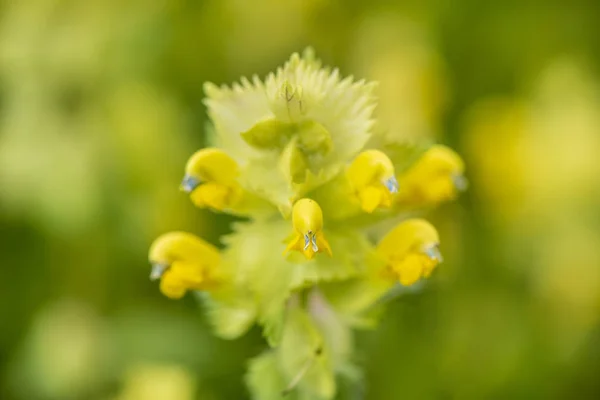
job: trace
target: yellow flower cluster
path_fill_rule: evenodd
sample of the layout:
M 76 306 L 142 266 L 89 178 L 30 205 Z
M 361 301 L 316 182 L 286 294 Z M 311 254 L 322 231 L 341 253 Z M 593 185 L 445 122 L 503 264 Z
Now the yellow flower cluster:
M 324 68 L 308 51 L 302 58 L 296 54 L 282 67 L 262 81 L 258 78 L 244 79 L 230 87 L 206 84 L 206 102 L 212 125 L 210 136 L 212 147 L 197 151 L 188 161 L 181 187 L 197 207 L 246 217 L 248 221 L 237 223 L 232 234 L 222 239 L 226 249 L 221 250 L 191 234 L 180 232 L 167 233 L 156 240 L 150 249 L 151 279 L 160 279 L 160 291 L 170 298 L 180 298 L 188 291 L 194 291 L 206 302 L 211 320 L 218 334 L 230 338 L 242 335 L 254 321 L 261 325 L 269 344 L 280 350 L 257 361 L 283 370 L 283 381 L 308 393 L 315 392 L 325 400 L 336 394 L 331 359 L 348 359 L 336 356 L 338 346 L 327 341 L 331 322 L 351 309 L 352 316 L 339 326 L 346 329 L 397 284 L 407 286 L 430 276 L 441 260 L 438 233 L 431 224 L 421 219 L 404 220 L 375 244 L 365 235 L 365 230 L 384 220 L 397 219 L 408 211 L 429 207 L 454 198 L 466 185 L 463 162 L 456 153 L 443 145 L 423 146 L 390 140 L 391 135 L 377 135 L 372 115 L 375 105 L 374 84 L 341 77 L 337 69 Z M 332 315 L 322 327 L 318 322 L 325 314 Z

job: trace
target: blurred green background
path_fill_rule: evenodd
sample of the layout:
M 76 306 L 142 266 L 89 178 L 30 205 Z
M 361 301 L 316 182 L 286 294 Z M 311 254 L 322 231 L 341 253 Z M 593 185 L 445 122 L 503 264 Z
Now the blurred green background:
M 439 227 L 445 262 L 423 292 L 405 297 L 391 305 L 379 330 L 358 334 L 359 359 L 366 370 L 366 399 L 600 399 L 600 36 L 600 1 L 478 1 L 206 0 L 4 0 L 0 10 L 0 399 L 180 400 L 248 398 L 242 379 L 246 361 L 265 347 L 257 329 L 236 342 L 214 339 L 195 300 L 170 301 L 148 280 L 147 247 L 157 235 L 170 230 L 189 230 L 215 243 L 229 228 L 229 219 L 196 209 L 178 188 L 186 158 L 203 145 L 205 117 L 202 82 L 229 83 L 243 75 L 264 75 L 309 44 L 328 65 L 339 66 L 343 73 L 380 81 L 378 117 L 400 135 L 412 138 L 432 138 L 455 147 L 466 159 L 471 187 L 456 203 L 445 205 L 428 217 Z

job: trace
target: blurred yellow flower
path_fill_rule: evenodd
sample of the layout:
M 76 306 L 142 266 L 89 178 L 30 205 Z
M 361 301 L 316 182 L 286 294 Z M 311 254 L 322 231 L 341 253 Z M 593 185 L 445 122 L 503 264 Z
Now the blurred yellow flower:
M 388 10 L 371 12 L 363 18 L 357 32 L 353 65 L 356 70 L 374 80 L 385 83 L 377 87 L 378 104 L 377 117 L 382 130 L 391 138 L 416 139 L 431 138 L 439 135 L 439 126 L 448 99 L 448 90 L 445 82 L 444 67 L 440 56 L 433 49 L 425 29 L 416 18 L 413 19 L 397 12 Z
M 454 199 L 459 192 L 466 189 L 467 183 L 464 173 L 465 168 L 464 163 L 460 156 L 446 146 L 436 145 L 427 150 L 423 156 L 399 178 L 400 184 L 400 190 L 398 194 L 398 201 L 409 204 L 426 205 L 434 205 Z
M 143 364 L 130 368 L 127 374 L 124 386 L 121 392 L 114 400 L 164 400 L 168 399 L 179 400 L 192 400 L 196 399 L 196 380 L 191 372 L 182 366 L 165 364 Z
M 529 148 L 527 142 L 528 128 L 528 107 L 522 102 L 516 100 L 497 98 L 482 101 L 473 106 L 466 119 L 465 138 L 467 155 L 471 161 L 471 176 L 474 181 L 477 194 L 483 198 L 493 209 L 489 216 L 497 221 L 513 221 L 529 211 L 523 204 L 528 189 L 527 176 L 527 163 L 533 149 Z
M 408 286 L 413 284 L 420 279 L 429 277 L 434 269 L 443 260 L 438 248 L 439 244 L 438 233 L 432 225 L 423 220 L 412 219 L 403 222 L 390 231 L 379 243 L 377 247 L 378 254 L 384 258 L 386 265 L 386 272 L 392 274 L 403 285 Z
M 106 322 L 97 315 L 88 305 L 72 300 L 62 300 L 50 304 L 35 315 L 31 329 L 25 337 L 16 363 L 11 367 L 12 371 L 10 377 L 14 379 L 13 385 L 22 398 L 73 398 L 85 396 L 103 383 L 105 369 L 110 363 L 113 349 L 110 344 Z

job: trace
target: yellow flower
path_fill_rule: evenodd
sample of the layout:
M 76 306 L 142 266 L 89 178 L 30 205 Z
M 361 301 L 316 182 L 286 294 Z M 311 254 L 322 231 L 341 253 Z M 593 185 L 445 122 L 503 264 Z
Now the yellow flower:
M 322 211 L 318 203 L 310 199 L 305 198 L 299 200 L 294 204 L 292 212 L 292 222 L 295 231 L 292 238 L 289 242 L 284 254 L 291 250 L 295 250 L 304 254 L 307 259 L 311 259 L 319 252 L 326 252 L 329 256 L 333 256 L 330 246 L 323 233 L 323 216 Z
M 390 207 L 392 204 L 392 195 L 398 192 L 398 184 L 394 172 L 394 167 L 390 159 L 382 152 L 378 150 L 368 150 L 359 154 L 350 165 L 347 171 L 347 177 L 357 196 L 363 210 L 368 213 L 372 212 L 378 207 Z
M 401 223 L 384 237 L 377 246 L 377 251 L 386 263 L 386 272 L 397 279 L 403 285 L 408 286 L 413 284 L 423 277 L 427 278 L 442 260 L 439 250 L 439 238 L 436 229 L 427 221 L 420 219 L 411 219 Z
M 464 176 L 464 163 L 458 154 L 444 145 L 435 145 L 428 150 L 419 160 L 400 177 L 400 187 L 398 197 L 398 202 L 416 205 L 434 205 L 446 201 L 454 199 L 458 192 L 466 189 L 467 182 Z
M 232 208 L 239 202 L 241 195 L 241 189 L 236 181 L 239 174 L 238 167 L 235 161 L 224 152 L 218 149 L 210 148 L 200 150 L 191 156 L 187 163 L 185 170 L 185 175 L 181 184 L 181 189 L 190 195 L 190 198 L 195 205 L 202 208 L 208 207 L 220 211 L 224 211 Z
M 162 400 L 166 399 L 189 400 L 196 398 L 197 389 L 196 380 L 196 376 L 189 370 L 176 364 L 143 363 L 134 365 L 127 371 L 122 392 L 113 400 Z
M 160 279 L 160 291 L 168 297 L 175 299 L 183 297 L 187 290 L 205 290 L 214 287 L 219 279 L 217 270 L 220 262 L 220 256 L 218 251 L 214 246 L 191 234 L 183 232 L 172 232 L 163 235 L 156 239 L 151 246 L 149 253 L 149 260 L 152 265 L 150 279 L 155 280 Z
M 385 220 L 396 219 L 415 206 L 428 205 L 453 197 L 461 181 L 464 167 L 459 157 L 443 146 L 435 146 L 425 153 L 425 146 L 388 141 L 389 137 L 372 131 L 375 100 L 372 95 L 374 84 L 341 77 L 338 70 L 326 68 L 309 52 L 302 57 L 296 54 L 282 67 L 262 81 L 257 77 L 227 86 L 205 85 L 207 110 L 211 123 L 210 142 L 216 147 L 198 151 L 188 162 L 182 186 L 196 205 L 248 217 L 233 225 L 233 232 L 220 240 L 226 246 L 220 255 L 216 248 L 189 234 L 173 233 L 160 237 L 151 249 L 152 277 L 161 280 L 161 291 L 171 298 L 182 297 L 187 290 L 199 290 L 215 330 L 223 338 L 237 337 L 246 331 L 254 321 L 260 324 L 267 342 L 274 350 L 255 364 L 248 382 L 258 382 L 271 377 L 272 399 L 293 390 L 302 398 L 318 397 L 328 400 L 336 397 L 336 371 L 343 370 L 348 361 L 349 350 L 340 350 L 339 332 L 368 319 L 363 313 L 379 303 L 397 283 L 408 285 L 430 275 L 441 259 L 437 246 L 439 241 L 435 228 L 423 220 L 411 220 L 401 223 L 375 246 L 365 229 L 375 233 Z M 405 171 L 399 185 L 395 171 Z

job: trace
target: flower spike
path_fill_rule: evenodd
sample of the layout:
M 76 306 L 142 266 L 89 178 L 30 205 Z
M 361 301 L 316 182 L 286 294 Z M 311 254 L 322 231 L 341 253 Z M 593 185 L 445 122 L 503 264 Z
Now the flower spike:
M 210 289 L 217 282 L 216 269 L 220 262 L 220 256 L 217 249 L 196 236 L 183 232 L 170 232 L 159 237 L 154 241 L 149 250 L 149 260 L 152 266 L 150 277 L 151 281 L 160 279 L 160 290 L 165 296 L 175 299 L 183 297 L 187 290 L 203 290 Z
M 348 179 L 354 190 L 363 210 L 368 213 L 372 213 L 377 207 L 390 207 L 392 203 L 392 195 L 398 192 L 398 183 L 395 176 L 394 167 L 390 159 L 382 152 L 378 150 L 368 150 L 359 154 L 349 166 L 347 172 Z
M 256 322 L 260 327 L 271 350 L 251 361 L 246 379 L 252 399 L 282 398 L 331 400 L 340 397 L 338 381 L 359 376 L 354 366 L 352 328 L 373 327 L 383 305 L 421 279 L 428 277 L 442 260 L 437 230 L 421 218 L 401 222 L 411 212 L 452 198 L 466 187 L 463 160 L 448 148 L 403 139 L 384 132 L 373 114 L 376 106 L 375 83 L 343 76 L 337 68 L 324 67 L 309 49 L 304 55 L 295 54 L 282 66 L 262 80 L 256 75 L 228 85 L 204 84 L 208 137 L 213 148 L 199 150 L 189 158 L 180 187 L 196 206 L 243 217 L 231 225 L 232 232 L 218 239 L 225 249 L 221 251 L 190 233 L 172 232 L 161 236 L 150 246 L 150 279 L 157 282 L 163 295 L 177 300 L 189 291 L 202 303 L 215 333 L 226 340 L 241 336 Z M 390 223 L 399 224 L 376 244 L 370 239 Z
M 437 265 L 443 260 L 439 250 L 439 237 L 435 228 L 425 220 L 417 219 L 411 219 L 401 223 L 384 237 L 377 246 L 378 253 L 386 261 L 386 273 L 398 280 L 404 286 L 412 285 L 420 279 L 429 277 Z
M 291 250 L 295 250 L 304 254 L 307 259 L 311 259 L 319 252 L 326 252 L 330 257 L 332 254 L 330 246 L 322 231 L 323 227 L 323 216 L 322 211 L 318 203 L 310 199 L 305 198 L 297 201 L 294 205 L 292 211 L 292 221 L 295 232 L 293 237 L 286 248 L 284 254 Z

